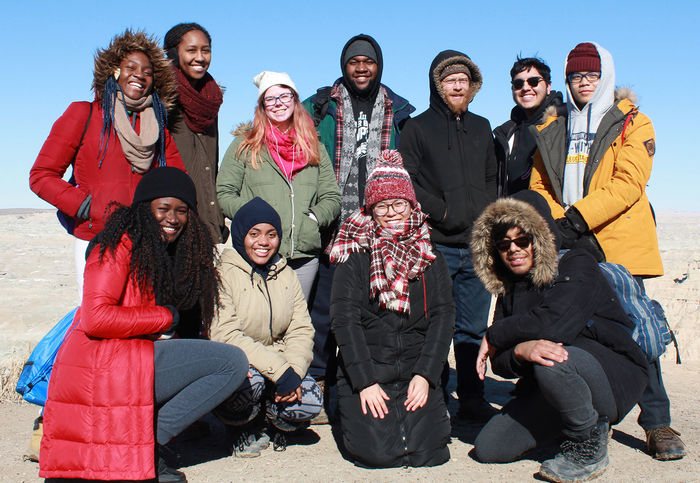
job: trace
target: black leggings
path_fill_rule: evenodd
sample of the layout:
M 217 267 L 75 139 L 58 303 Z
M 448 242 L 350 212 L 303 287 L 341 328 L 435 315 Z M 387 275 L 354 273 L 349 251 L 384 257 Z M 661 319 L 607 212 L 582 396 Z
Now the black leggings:
M 157 443 L 165 444 L 194 422 L 217 406 L 236 390 L 246 378 L 248 369 L 248 361 L 242 350 L 235 346 L 206 340 L 186 339 L 155 341 L 154 346 L 155 385 L 155 400 L 157 407 Z
M 617 406 L 607 377 L 599 362 L 590 353 L 575 347 L 567 346 L 568 360 L 550 367 L 533 364 L 533 371 L 539 389 L 516 397 L 504 406 L 503 410 L 492 418 L 477 436 L 474 449 L 478 460 L 487 463 L 502 463 L 516 460 L 528 450 L 550 443 L 563 433 L 568 439 L 580 440 L 587 438 L 601 415 L 613 422 L 617 420 Z

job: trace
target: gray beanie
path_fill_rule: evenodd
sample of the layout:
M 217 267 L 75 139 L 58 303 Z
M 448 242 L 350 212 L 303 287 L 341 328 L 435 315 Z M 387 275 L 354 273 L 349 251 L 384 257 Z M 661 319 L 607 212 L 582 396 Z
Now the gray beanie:
M 343 65 L 347 64 L 350 59 L 356 56 L 365 56 L 377 62 L 377 54 L 374 48 L 370 42 L 366 40 L 362 39 L 358 39 L 348 46 L 345 52 L 343 60 Z

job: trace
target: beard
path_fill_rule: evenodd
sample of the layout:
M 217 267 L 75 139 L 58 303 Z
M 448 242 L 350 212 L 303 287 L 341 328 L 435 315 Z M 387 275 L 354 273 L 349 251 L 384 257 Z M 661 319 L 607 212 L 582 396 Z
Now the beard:
M 458 102 L 455 101 L 451 98 L 447 97 L 445 101 L 447 105 L 454 114 L 460 115 L 466 112 L 468 108 L 469 100 L 467 97 L 462 98 L 462 100 Z

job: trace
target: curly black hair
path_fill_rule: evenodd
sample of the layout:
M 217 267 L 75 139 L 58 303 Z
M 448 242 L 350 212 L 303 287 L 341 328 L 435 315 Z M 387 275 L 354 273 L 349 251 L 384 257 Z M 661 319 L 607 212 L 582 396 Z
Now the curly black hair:
M 173 305 L 180 311 L 191 309 L 199 305 L 203 327 L 208 329 L 219 301 L 218 291 L 220 279 L 215 266 L 217 252 L 208 229 L 202 222 L 194 210 L 189 209 L 186 225 L 177 240 L 169 246 L 163 239 L 161 229 L 150 208 L 150 201 L 144 201 L 131 206 L 125 206 L 114 202 L 110 204 L 110 209 L 117 207 L 110 215 L 102 232 L 98 235 L 96 240 L 99 245 L 101 262 L 108 251 L 114 253 L 124 234 L 132 241 L 130 268 L 130 277 L 144 295 L 152 288 L 157 305 Z

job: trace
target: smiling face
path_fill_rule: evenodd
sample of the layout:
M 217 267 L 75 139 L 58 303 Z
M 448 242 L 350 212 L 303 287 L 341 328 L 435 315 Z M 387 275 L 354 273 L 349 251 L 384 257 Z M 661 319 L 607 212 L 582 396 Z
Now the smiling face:
M 412 211 L 411 203 L 405 199 L 399 198 L 394 198 L 381 201 L 375 204 L 372 208 L 372 216 L 379 225 L 386 228 L 404 221 L 408 219 Z
M 367 56 L 357 55 L 348 60 L 345 66 L 345 71 L 347 76 L 359 91 L 363 91 L 370 87 L 371 82 L 377 77 L 378 67 L 376 61 Z
M 149 94 L 153 85 L 154 80 L 153 67 L 148 57 L 143 52 L 135 51 L 128 54 L 121 60 L 119 68 L 119 76 L 117 82 L 120 87 L 126 96 L 133 100 L 137 100 Z
M 164 241 L 171 243 L 178 238 L 187 224 L 189 208 L 185 202 L 175 197 L 165 197 L 152 200 L 150 205 L 151 211 L 156 219 L 160 227 Z
M 466 112 L 469 102 L 468 98 L 470 86 L 470 80 L 468 75 L 464 73 L 455 73 L 449 75 L 442 80 L 440 84 L 443 92 L 445 101 L 454 113 L 459 114 Z
M 296 100 L 293 96 L 289 102 L 285 103 L 280 99 L 276 99 L 272 105 L 264 105 L 265 112 L 270 122 L 277 128 L 282 131 L 288 129 L 291 124 L 291 119 L 295 109 Z M 276 98 L 284 94 L 293 94 L 293 90 L 287 87 L 280 85 L 274 85 L 266 90 L 263 95 L 263 99 L 268 98 Z
M 551 90 L 551 84 L 547 84 L 544 79 L 534 67 L 530 67 L 520 72 L 512 79 L 513 81 L 520 80 L 524 81 L 523 87 L 519 89 L 512 88 L 513 101 L 525 111 L 528 116 L 534 113 L 542 104 Z M 533 88 L 526 80 L 539 77 L 539 83 Z
M 271 224 L 265 223 L 259 223 L 251 228 L 246 235 L 244 241 L 244 247 L 246 253 L 252 262 L 258 265 L 266 265 L 270 259 L 278 250 L 280 241 L 277 230 Z
M 202 79 L 206 74 L 211 62 L 211 46 L 205 34 L 199 30 L 192 30 L 183 35 L 177 47 L 178 65 L 192 85 Z
M 516 243 L 511 241 L 527 236 L 520 227 L 514 226 L 507 231 L 505 238 L 496 242 L 505 241 L 509 247 L 505 250 L 497 250 L 503 264 L 507 269 L 515 275 L 520 276 L 524 275 L 532 269 L 534 262 L 533 249 L 531 241 L 523 248 Z

